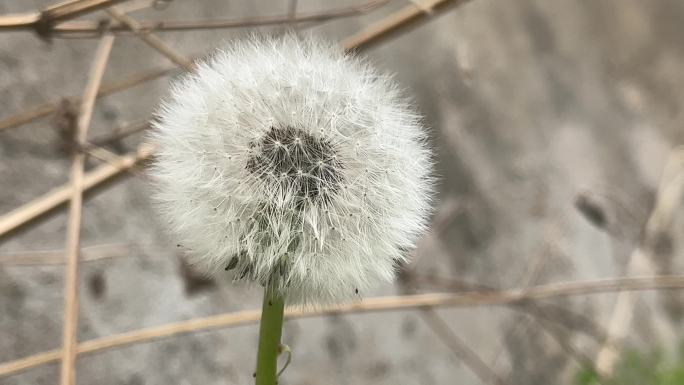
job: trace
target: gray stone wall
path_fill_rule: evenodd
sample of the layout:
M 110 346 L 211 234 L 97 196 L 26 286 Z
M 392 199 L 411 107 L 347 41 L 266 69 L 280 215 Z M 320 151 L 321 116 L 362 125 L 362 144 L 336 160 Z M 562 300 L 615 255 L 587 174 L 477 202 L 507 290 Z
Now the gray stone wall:
M 684 43 L 684 5 L 681 1 L 473 0 L 406 34 L 386 42 L 367 53 L 376 66 L 395 73 L 425 115 L 437 154 L 440 188 L 436 229 L 421 241 L 410 271 L 503 288 L 624 275 L 629 257 L 640 243 L 668 154 L 684 140 Z M 82 263 L 79 339 L 84 340 L 195 317 L 259 307 L 259 289 L 217 280 L 208 283 L 185 271 L 176 243 L 165 234 L 149 203 L 149 190 L 143 170 L 89 197 L 83 210 L 83 245 L 117 244 L 118 257 Z M 427 325 L 418 310 L 372 314 L 335 316 L 285 322 L 284 339 L 295 353 L 281 384 L 479 384 L 479 379 Z M 524 310 L 502 307 L 480 307 L 437 311 L 459 337 L 510 385 L 568 384 L 579 364 L 557 340 L 566 341 L 593 360 L 601 343 L 582 321 L 545 309 L 551 334 Z M 78 384 L 251 384 L 258 330 L 251 325 L 232 329 L 204 332 L 85 356 L 78 361 Z M 26 31 L 0 34 L 0 119 L 29 106 L 82 92 L 97 41 L 56 39 L 49 45 Z M 20 266 L 0 264 L 0 362 L 61 346 L 63 265 Z M 69 160 L 52 117 L 0 133 L 0 212 L 4 213 L 67 181 Z M 629 345 L 674 347 L 681 333 L 681 308 L 678 294 L 649 294 L 638 296 L 628 339 Z M 166 91 L 169 77 L 99 100 L 95 112 L 90 137 L 107 134 L 114 127 L 148 116 Z M 134 14 L 142 18 L 192 18 L 279 14 L 287 11 L 287 1 L 175 1 L 163 12 L 149 10 Z M 63 248 L 67 216 L 61 212 L 2 241 L 0 254 Z M 166 60 L 134 37 L 118 37 L 104 80 L 111 80 L 141 69 L 164 64 Z M 668 228 L 670 247 L 650 254 L 652 264 L 661 273 L 682 274 L 682 199 Z M 163 39 L 185 54 L 201 53 L 245 32 L 229 30 L 162 34 Z M 592 319 L 595 324 L 606 326 L 617 295 L 605 294 L 548 301 Z M 406 3 L 396 0 L 387 7 L 363 17 L 340 20 L 312 28 L 315 33 L 339 40 Z M 52 364 L 0 380 L 0 384 L 55 384 L 60 367 Z M 44 3 L 7 0 L 0 3 L 1 13 L 28 11 Z M 578 196 L 601 209 L 598 227 L 577 209 Z M 118 153 L 133 149 L 142 137 L 137 134 L 110 148 Z M 299 1 L 301 10 L 316 10 L 342 3 Z M 362 296 L 403 293 L 399 286 L 386 286 Z

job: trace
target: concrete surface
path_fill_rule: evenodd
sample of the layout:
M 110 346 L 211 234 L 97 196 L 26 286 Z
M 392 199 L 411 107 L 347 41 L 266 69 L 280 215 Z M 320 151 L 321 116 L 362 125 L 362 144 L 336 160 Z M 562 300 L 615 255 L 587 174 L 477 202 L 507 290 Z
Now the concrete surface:
M 668 152 L 684 140 L 682 102 L 684 95 L 684 4 L 680 1 L 475 0 L 367 53 L 378 66 L 392 72 L 414 97 L 431 128 L 439 159 L 440 201 L 457 207 L 438 232 L 422 241 L 411 269 L 499 287 L 514 287 L 525 281 L 530 265 L 542 262 L 534 284 L 622 275 L 627 257 L 638 244 Z M 259 307 L 259 289 L 223 282 L 200 282 L 184 273 L 175 242 L 167 237 L 150 206 L 144 174 L 120 182 L 87 200 L 83 215 L 83 245 L 124 243 L 129 251 L 119 258 L 83 263 L 79 339 L 84 340 L 194 317 Z M 425 324 L 416 310 L 287 321 L 283 337 L 295 354 L 280 384 L 462 384 L 480 384 L 477 378 Z M 78 384 L 251 384 L 258 329 L 247 326 L 227 330 L 204 332 L 85 356 L 78 361 Z M 487 307 L 439 311 L 459 337 L 490 365 L 500 350 L 495 368 L 509 385 L 570 384 L 578 365 L 555 339 L 521 312 L 505 308 Z M 90 40 L 57 40 L 47 45 L 28 32 L 0 34 L 0 118 L 38 103 L 82 92 L 96 43 Z M 59 347 L 61 341 L 63 266 L 0 266 L 0 362 Z M 0 212 L 4 213 L 67 181 L 69 162 L 51 117 L 0 134 Z M 169 84 L 166 78 L 100 100 L 95 111 L 91 137 L 150 114 Z M 639 301 L 629 342 L 635 346 L 662 345 L 672 348 L 681 334 L 678 296 L 669 296 L 669 312 L 658 295 L 649 294 Z M 235 17 L 286 12 L 287 2 L 206 1 L 196 2 L 175 0 L 165 12 L 143 11 L 139 17 Z M 0 243 L 0 253 L 63 248 L 67 216 L 62 212 Z M 165 59 L 131 36 L 116 41 L 105 79 L 114 79 L 137 70 L 165 63 Z M 163 39 L 185 54 L 199 53 L 237 35 L 237 31 L 165 33 Z M 614 294 L 552 301 L 606 324 L 615 298 Z M 344 37 L 406 3 L 398 1 L 365 17 L 334 21 L 313 30 L 334 40 Z M 58 383 L 59 365 L 49 365 L 0 380 L 5 385 Z M 590 223 L 574 206 L 575 197 L 582 192 L 601 205 L 607 219 L 605 232 Z M 559 326 L 563 338 L 592 358 L 599 344 L 577 331 L 581 326 Z M 653 261 L 668 273 L 683 273 L 681 230 L 666 259 Z M 0 1 L 1 13 L 25 11 L 48 2 Z M 299 1 L 301 10 L 322 9 L 340 2 Z M 120 152 L 134 148 L 141 138 L 135 135 L 111 149 Z M 397 287 L 387 286 L 362 296 L 398 293 Z M 677 224 L 682 231 L 681 206 Z

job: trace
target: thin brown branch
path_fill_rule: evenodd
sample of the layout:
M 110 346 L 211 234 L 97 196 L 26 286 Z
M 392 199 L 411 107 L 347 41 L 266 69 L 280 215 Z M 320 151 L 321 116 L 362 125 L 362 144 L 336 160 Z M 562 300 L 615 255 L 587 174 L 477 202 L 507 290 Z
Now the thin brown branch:
M 63 351 L 60 381 L 61 385 L 75 385 L 75 369 L 79 299 L 78 294 L 79 260 L 82 205 L 84 181 L 84 168 L 86 155 L 79 151 L 74 151 L 70 176 L 70 186 L 71 190 L 69 216 L 66 240 L 67 263 L 65 285 L 65 304 L 63 330 Z M 81 106 L 75 134 L 75 142 L 79 145 L 85 144 L 94 106 L 96 97 L 114 41 L 114 35 L 105 35 L 99 44 L 84 93 Z
M 66 184 L 49 192 L 38 198 L 0 217 L 0 239 L 15 230 L 43 216 L 64 205 L 69 199 L 71 191 L 70 185 Z M 153 146 L 142 144 L 137 151 L 123 156 L 120 156 L 110 163 L 102 165 L 88 172 L 84 175 L 83 186 L 84 193 L 111 179 L 129 170 L 136 165 L 150 158 L 154 150 Z
M 29 28 L 33 28 L 40 19 L 40 14 L 35 12 L 31 13 L 12 14 L 0 16 L 0 31 L 23 30 Z
M 0 255 L 0 266 L 37 266 L 65 264 L 67 261 L 65 250 L 41 250 L 37 251 L 28 251 L 14 252 Z M 131 247 L 127 244 L 118 243 L 114 244 L 104 244 L 80 248 L 80 262 L 98 261 L 99 260 L 126 256 L 130 255 Z
M 430 328 L 452 351 L 480 380 L 484 384 L 490 384 L 503 385 L 507 383 L 493 371 L 467 344 L 454 333 L 449 326 L 437 313 L 434 309 L 431 308 L 421 309 L 421 314 L 425 322 Z
M 40 217 L 61 206 L 66 200 L 68 196 L 68 186 L 63 186 L 51 192 L 0 217 L 0 238 L 23 225 Z M 137 154 L 131 154 L 120 157 L 110 165 L 104 165 L 97 169 L 86 174 L 84 186 L 86 190 L 96 186 L 116 175 L 131 168 L 138 162 L 149 158 L 154 147 L 142 144 L 138 149 Z M 138 73 L 121 80 L 102 87 L 99 95 L 114 93 L 152 79 L 157 78 L 171 72 L 174 68 L 165 68 Z M 55 110 L 59 104 L 48 104 L 18 116 L 11 117 L 0 123 L 0 130 L 12 127 L 40 116 L 44 116 Z M 373 28 L 374 32 L 363 32 L 364 39 L 348 39 L 344 46 L 347 50 L 356 48 L 355 44 L 359 44 L 359 48 L 368 47 L 373 41 L 373 36 L 382 37 L 399 27 L 396 23 L 385 23 L 385 29 Z M 420 19 L 414 18 L 407 21 L 407 23 Z M 443 10 L 446 8 L 442 6 L 434 10 Z M 462 0 L 451 0 L 460 3 Z M 443 0 L 441 5 L 449 0 Z M 415 6 L 409 6 L 412 10 Z M 394 15 L 388 18 L 393 19 Z
M 50 35 L 55 24 L 64 21 L 69 20 L 94 11 L 127 1 L 128 0 L 69 0 L 46 7 L 39 12 L 37 12 L 0 16 L 0 31 L 5 30 L 15 30 L 26 29 L 33 30 L 42 36 L 46 37 Z
M 516 302 L 590 294 L 609 293 L 620 291 L 684 289 L 684 275 L 665 275 L 661 276 L 605 279 L 593 281 L 565 282 L 530 287 L 523 289 L 462 293 L 433 293 L 391 297 L 379 297 L 366 299 L 362 302 L 344 304 L 325 309 L 315 310 L 286 310 L 286 318 L 301 318 L 350 313 L 361 313 L 432 307 L 467 307 L 499 305 L 506 305 Z M 87 341 L 79 344 L 77 350 L 79 354 L 89 353 L 195 332 L 251 324 L 259 320 L 260 313 L 255 309 L 201 318 L 192 319 Z M 51 363 L 59 360 L 60 350 L 54 350 L 0 364 L 0 377 L 8 376 L 34 367 Z
M 349 50 L 368 48 L 373 44 L 386 37 L 392 32 L 400 29 L 404 23 L 412 24 L 425 18 L 420 16 L 422 11 L 414 5 L 409 5 L 357 34 L 344 40 L 341 45 Z M 103 96 L 115 93 L 166 75 L 174 71 L 177 67 L 166 67 L 153 69 L 133 74 L 103 86 L 98 96 Z M 48 115 L 56 110 L 60 104 L 60 100 L 44 104 L 4 119 L 0 121 L 0 131 L 18 126 Z M 433 8 L 436 12 L 432 13 L 433 17 L 446 9 L 445 4 L 463 4 L 465 0 L 441 0 L 438 7 Z M 74 102 L 78 102 L 78 98 L 68 98 Z M 202 56 L 194 56 L 191 60 L 197 59 Z M 287 17 L 283 22 L 287 22 Z
M 277 16 L 279 17 L 230 20 L 170 21 L 152 22 L 141 22 L 142 31 L 201 29 L 224 28 L 232 28 L 274 24 L 282 24 L 290 22 L 288 16 Z M 133 74 L 121 79 L 103 85 L 97 97 L 106 96 L 167 75 L 176 70 L 176 66 L 151 69 Z M 29 109 L 4 119 L 0 120 L 0 131 L 22 125 L 55 112 L 64 98 L 59 100 L 47 103 Z M 389 1 L 373 1 L 360 6 L 339 9 L 307 15 L 300 15 L 296 22 L 321 22 L 343 17 L 352 16 L 373 10 Z M 85 31 L 97 32 L 96 36 L 100 35 L 100 24 L 83 20 Z M 113 24 L 107 28 L 112 32 L 131 31 L 128 27 L 122 24 Z M 79 97 L 66 97 L 73 103 L 79 103 Z M 189 58 L 189 60 L 195 60 L 205 55 L 196 55 Z M 61 24 L 58 29 L 62 26 L 66 29 L 69 24 Z
M 421 0 L 422 5 L 410 4 L 373 24 L 356 34 L 342 41 L 341 45 L 347 49 L 352 50 L 361 50 L 366 49 L 395 34 L 416 26 L 419 24 L 440 14 L 451 6 L 455 6 L 463 4 L 470 0 Z
M 252 17 L 235 19 L 174 20 L 138 20 L 141 32 L 163 32 L 197 30 L 226 29 L 291 24 L 299 24 L 315 22 L 321 22 L 355 16 L 371 12 L 389 3 L 392 0 L 374 0 L 358 5 L 331 9 L 324 11 L 305 13 L 298 12 L 296 18 L 291 18 L 291 14 L 284 15 Z M 53 28 L 54 37 L 68 37 L 75 34 L 85 38 L 94 38 L 102 31 L 100 25 L 95 21 L 79 20 L 61 24 Z M 127 26 L 121 23 L 114 23 L 107 27 L 112 33 L 123 34 L 132 32 Z
M 79 148 L 79 150 L 91 157 L 105 163 L 109 163 L 116 162 L 119 157 L 119 155 L 104 148 L 96 146 L 87 146 L 84 148 Z
M 550 303 L 540 303 L 533 301 L 522 301 L 509 304 L 512 309 L 521 311 L 535 317 L 544 317 L 567 328 L 571 326 L 578 331 L 582 332 L 597 341 L 603 340 L 607 335 L 601 326 L 597 324 L 591 319 L 583 314 L 574 311 L 570 308 Z M 500 290 L 495 287 L 431 275 L 416 274 L 414 273 L 409 276 L 411 285 L 452 292 L 467 292 L 478 291 L 482 292 L 495 291 Z M 496 357 L 503 351 L 499 350 L 494 356 L 495 363 Z
M 159 37 L 148 32 L 143 32 L 139 23 L 133 18 L 119 11 L 114 6 L 106 10 L 112 17 L 129 28 L 137 36 L 147 44 L 162 54 L 174 63 L 188 71 L 192 70 L 193 66 L 192 62 L 177 52 L 165 43 Z
M 85 148 L 87 150 L 95 146 L 103 146 L 123 139 L 129 136 L 143 131 L 149 128 L 152 119 L 151 117 L 147 119 L 143 119 L 115 128 L 112 133 L 93 138 L 90 139 Z
M 424 322 L 437 336 L 456 356 L 464 364 L 485 384 L 494 383 L 500 385 L 503 381 L 490 366 L 485 363 L 446 323 L 439 315 L 434 308 L 421 308 L 421 315 Z M 425 237 L 425 242 L 431 242 L 443 243 L 439 236 L 444 230 L 457 212 L 461 205 L 459 201 L 453 198 L 443 201 L 432 220 L 429 233 Z M 414 294 L 418 288 L 415 270 L 420 258 L 414 258 L 414 262 L 411 268 L 401 270 L 399 282 L 404 292 Z M 469 285 L 464 285 L 463 290 L 474 289 Z M 416 256 L 422 256 L 422 253 L 416 252 Z
M 545 253 L 539 253 L 528 265 L 525 274 L 518 284 L 520 287 L 529 287 L 538 279 L 546 262 L 546 257 Z M 504 341 L 499 341 L 499 346 L 494 355 L 491 364 L 495 369 L 504 350 L 505 346 Z M 523 328 L 516 327 L 504 336 L 504 340 L 509 338 L 512 335 L 519 332 Z
M 604 328 L 589 317 L 581 313 L 572 310 L 563 306 L 550 303 L 539 303 L 535 301 L 524 301 L 520 303 L 513 305 L 512 309 L 518 310 L 536 318 L 547 320 L 565 328 L 566 329 L 580 332 L 591 338 L 597 342 L 602 341 L 608 335 Z
M 42 18 L 48 20 L 52 23 L 68 20 L 101 9 L 106 8 L 128 0 L 68 0 L 57 4 L 46 7 L 41 12 Z
M 351 313 L 360 313 L 403 310 L 430 307 L 468 307 L 502 305 L 531 300 L 539 300 L 571 296 L 629 291 L 684 289 L 684 275 L 616 278 L 588 281 L 565 282 L 508 290 L 459 293 L 431 293 L 402 296 L 369 298 L 359 302 L 343 304 L 321 310 L 307 310 L 291 309 L 286 311 L 286 317 L 292 319 Z M 256 309 L 188 320 L 91 340 L 79 344 L 77 350 L 78 354 L 89 353 L 201 331 L 256 323 L 261 315 Z M 11 375 L 27 369 L 57 361 L 61 355 L 59 349 L 0 364 L 0 377 Z
M 542 317 L 533 317 L 532 319 L 552 338 L 553 338 L 563 351 L 577 363 L 581 367 L 589 370 L 593 373 L 595 373 L 599 376 L 598 381 L 599 379 L 598 385 L 603 383 L 601 380 L 602 375 L 599 375 L 593 361 L 585 354 L 574 346 L 564 334 L 564 332 L 555 325 L 549 322 Z M 537 310 L 543 312 L 542 308 Z M 534 309 L 534 304 L 531 305 Z
M 126 77 L 102 85 L 98 93 L 98 98 L 116 93 L 133 87 L 165 76 L 176 70 L 177 66 L 166 66 L 151 69 L 132 74 Z M 0 131 L 16 127 L 46 116 L 57 111 L 65 98 L 46 103 L 42 105 L 34 107 L 4 119 L 0 120 Z M 80 103 L 80 97 L 65 97 L 70 103 Z M 196 56 L 191 59 L 199 58 Z
M 682 199 L 684 195 L 684 147 L 677 147 L 670 153 L 661 177 L 654 206 L 648 218 L 642 240 L 636 249 L 630 254 L 626 270 L 626 275 L 640 275 L 653 273 L 655 269 L 654 263 L 658 258 L 658 243 L 663 243 L 663 235 L 667 238 L 667 234 L 671 231 L 673 222 L 682 205 Z M 632 323 L 634 309 L 639 298 L 638 293 L 620 293 L 615 302 L 607 328 L 608 334 L 597 355 L 596 362 L 596 372 L 606 376 L 611 375 L 620 356 L 620 349 Z
M 575 360 L 580 366 L 585 368 L 594 369 L 593 362 L 585 355 L 580 350 L 576 349 L 563 329 L 561 329 L 556 325 L 561 325 L 569 330 L 568 324 L 575 324 L 579 322 L 584 325 L 594 339 L 601 340 L 605 334 L 593 321 L 581 314 L 575 313 L 570 309 L 552 304 L 544 304 L 533 301 L 523 301 L 513 308 L 521 310 L 529 316 L 531 321 L 535 321 L 549 336 L 555 340 L 558 345 L 567 355 Z M 521 288 L 530 287 L 539 277 L 543 271 L 543 267 L 547 260 L 547 253 L 551 250 L 547 250 L 543 253 L 540 253 L 530 265 L 521 282 Z M 503 351 L 503 343 L 496 355 L 492 365 L 495 366 L 496 362 Z M 520 331 L 520 328 L 516 328 L 511 332 L 515 333 Z M 588 329 L 585 325 L 589 325 Z

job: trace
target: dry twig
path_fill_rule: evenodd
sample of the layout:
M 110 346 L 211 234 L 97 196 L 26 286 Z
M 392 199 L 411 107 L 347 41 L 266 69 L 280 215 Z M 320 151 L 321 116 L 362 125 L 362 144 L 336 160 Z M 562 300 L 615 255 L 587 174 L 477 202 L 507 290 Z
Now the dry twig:
M 22 206 L 0 217 L 0 239 L 21 227 L 43 216 L 64 205 L 69 199 L 71 191 L 70 185 L 65 184 Z M 83 180 L 83 191 L 87 192 L 100 185 L 129 170 L 133 167 L 150 158 L 154 149 L 152 145 L 142 144 L 136 152 L 118 157 L 109 163 L 100 166 L 86 173 Z
M 78 312 L 78 289 L 80 238 L 82 198 L 84 183 L 84 168 L 86 155 L 79 151 L 74 151 L 70 176 L 70 206 L 66 242 L 67 264 L 65 288 L 65 304 L 63 330 L 63 349 L 61 379 L 60 384 L 65 385 L 71 385 L 75 383 L 75 367 L 77 336 Z M 77 145 L 82 145 L 86 140 L 96 97 L 113 44 L 115 38 L 111 35 L 105 35 L 99 44 L 84 93 L 75 134 L 75 141 Z
M 530 301 L 523 301 L 514 303 L 508 304 L 512 309 L 521 311 L 531 316 L 545 318 L 552 322 L 560 324 L 567 328 L 569 324 L 574 324 L 577 330 L 587 335 L 597 341 L 605 339 L 606 333 L 601 326 L 597 324 L 591 319 L 583 314 L 573 311 L 572 309 L 551 303 L 541 303 Z M 496 291 L 500 289 L 494 287 L 429 275 L 420 275 L 412 274 L 410 278 L 412 284 L 427 288 L 437 289 L 452 292 L 467 292 L 476 291 L 487 292 Z M 502 349 L 493 355 L 493 363 L 498 355 L 502 353 Z M 548 316 L 552 314 L 557 316 Z
M 548 335 L 554 339 L 565 353 L 569 356 L 581 367 L 588 370 L 592 373 L 596 373 L 597 385 L 603 384 L 602 376 L 597 373 L 594 363 L 588 356 L 576 348 L 567 337 L 563 336 L 563 330 L 559 330 L 557 326 L 550 323 L 542 318 L 535 317 L 533 321 L 537 322 Z
M 152 117 L 147 119 L 143 119 L 117 127 L 109 134 L 93 138 L 92 137 L 86 145 L 84 150 L 87 150 L 95 146 L 101 146 L 113 143 L 129 136 L 145 130 L 149 128 Z
M 455 355 L 467 367 L 484 383 L 494 383 L 499 385 L 504 383 L 503 379 L 498 376 L 493 369 L 488 366 L 449 326 L 434 308 L 421 308 L 421 315 L 424 322 Z M 424 237 L 424 242 L 441 242 L 439 236 L 445 229 L 461 206 L 458 201 L 452 198 L 442 202 L 430 226 L 430 230 Z M 401 272 L 399 281 L 406 292 L 414 294 L 418 290 L 415 268 L 422 253 L 416 252 L 412 268 Z M 461 290 L 472 289 L 472 286 L 464 286 Z
M 499 305 L 507 305 L 518 302 L 547 299 L 570 296 L 626 291 L 684 289 L 684 275 L 638 277 L 605 279 L 592 281 L 564 282 L 518 289 L 495 291 L 482 291 L 462 293 L 431 293 L 391 297 L 365 298 L 363 302 L 348 303 L 321 310 L 302 310 L 292 309 L 286 311 L 286 317 L 291 319 L 350 313 L 359 313 L 402 310 L 429 307 L 469 307 Z M 90 353 L 195 332 L 251 324 L 258 321 L 261 313 L 257 310 L 248 310 L 201 318 L 193 319 L 96 339 L 84 342 L 78 345 L 77 354 Z M 60 356 L 60 350 L 54 350 L 0 364 L 0 378 L 35 367 L 58 361 Z
M 98 93 L 98 98 L 116 93 L 159 78 L 169 74 L 178 68 L 175 66 L 165 66 L 151 69 L 135 73 L 123 78 L 102 85 Z M 16 127 L 46 116 L 58 110 L 65 99 L 70 103 L 78 104 L 81 101 L 79 97 L 64 97 L 56 101 L 46 103 L 39 106 L 33 107 L 19 113 L 0 120 L 0 131 Z M 192 60 L 200 56 L 191 57 Z
M 540 253 L 528 264 L 527 269 L 523 277 L 519 282 L 519 286 L 523 287 L 529 287 L 538 279 L 542 271 L 542 269 L 546 261 L 547 256 Z M 505 348 L 504 341 L 500 341 L 499 346 L 494 355 L 491 364 L 495 369 L 497 367 L 499 360 Z M 508 340 L 508 337 L 517 333 L 525 327 L 518 324 L 518 325 L 503 337 Z
M 643 240 L 630 256 L 626 274 L 633 275 L 652 274 L 655 270 L 653 263 L 662 234 L 667 234 L 672 225 L 674 215 L 681 206 L 681 200 L 684 195 L 684 146 L 672 151 L 669 157 L 659 185 L 655 205 L 650 215 L 645 228 Z M 619 352 L 622 341 L 627 335 L 631 324 L 635 306 L 639 297 L 637 293 L 624 292 L 618 295 L 609 321 L 607 337 L 600 349 L 596 359 L 596 366 L 597 372 L 605 376 L 612 374 L 615 364 L 619 357 Z
M 38 12 L 0 16 L 0 31 L 5 30 L 11 30 L 32 29 L 39 35 L 45 37 L 49 37 L 53 28 L 57 23 L 72 19 L 94 11 L 127 1 L 128 0 L 68 0 L 57 4 L 51 5 Z
M 392 0 L 373 0 L 362 4 L 331 9 L 323 11 L 304 13 L 298 12 L 295 18 L 291 18 L 291 11 L 286 15 L 251 17 L 235 19 L 178 20 L 139 20 L 140 31 L 146 33 L 153 32 L 189 31 L 201 30 L 225 29 L 292 24 L 317 23 L 365 14 L 375 10 L 389 3 Z M 94 38 L 100 33 L 100 27 L 97 22 L 81 20 L 61 24 L 53 28 L 53 37 L 65 37 Z M 131 33 L 130 29 L 120 23 L 114 23 L 108 27 L 112 33 L 119 34 Z
M 97 10 L 109 7 L 129 0 L 67 0 L 60 3 L 49 6 L 45 8 L 41 11 L 42 18 L 47 20 L 51 23 L 55 23 L 72 19 Z
M 192 70 L 193 66 L 192 62 L 180 54 L 170 47 L 154 34 L 147 32 L 143 32 L 140 24 L 133 18 L 119 11 L 114 6 L 106 10 L 112 17 L 128 27 L 132 32 L 151 47 L 155 49 L 174 63 L 188 71 Z
M 369 47 L 378 40 L 385 38 L 395 31 L 416 24 L 426 18 L 423 11 L 413 5 L 409 5 L 345 40 L 340 44 L 347 49 L 364 49 Z M 121 79 L 103 85 L 97 97 L 109 95 L 164 76 L 174 71 L 176 66 L 151 69 L 133 74 Z M 59 107 L 60 102 L 63 98 L 59 101 L 51 102 L 38 106 L 0 120 L 0 131 L 18 126 L 48 115 L 53 112 Z M 438 7 L 433 8 L 432 17 L 444 11 L 449 4 L 456 5 L 465 3 L 465 0 L 440 0 Z M 78 98 L 66 98 L 74 102 L 78 102 Z M 193 61 L 203 55 L 190 57 Z M 285 16 L 282 22 L 286 23 L 289 19 Z
M 441 341 L 447 345 L 452 351 L 480 380 L 484 384 L 492 383 L 498 385 L 504 385 L 507 383 L 493 371 L 467 344 L 454 333 L 449 326 L 437 313 L 435 309 L 431 308 L 423 308 L 421 314 L 423 319 L 433 332 L 439 336 Z
M 59 207 L 65 202 L 68 195 L 68 186 L 63 186 L 0 217 L 0 238 L 12 231 L 38 218 Z M 391 22 L 382 22 L 370 27 L 354 37 L 346 40 L 343 45 L 347 50 L 367 48 L 377 39 L 383 38 L 407 24 L 414 24 L 422 19 L 419 15 L 409 18 L 402 18 L 402 23 L 397 23 L 398 14 L 404 15 L 418 8 L 414 5 L 410 5 L 387 17 Z M 84 188 L 87 190 L 131 168 L 141 161 L 148 159 L 152 154 L 153 146 L 143 144 L 138 149 L 137 153 L 125 155 L 117 158 L 108 165 L 104 165 L 86 174 Z M 165 68 L 137 74 L 103 87 L 98 95 L 113 93 L 161 76 L 173 70 L 173 68 Z M 0 130 L 16 126 L 18 122 L 25 122 L 39 116 L 44 116 L 55 110 L 56 105 L 48 104 L 20 116 L 14 116 L 0 123 Z M 446 9 L 444 5 L 451 3 L 462 4 L 464 0 L 439 0 L 439 7 L 435 6 L 433 16 Z
M 50 265 L 65 264 L 67 260 L 64 250 L 43 250 L 39 251 L 24 251 L 0 255 L 0 265 L 5 266 L 23 266 Z M 130 248 L 128 244 L 116 243 L 118 244 L 105 244 L 87 247 L 83 247 L 80 252 L 80 263 L 130 255 Z
M 158 32 L 242 28 L 288 24 L 299 24 L 317 22 L 321 22 L 355 16 L 371 12 L 389 3 L 392 0 L 372 0 L 361 4 L 308 13 L 298 13 L 296 18 L 291 18 L 291 11 L 286 15 L 250 17 L 235 19 L 178 20 L 143 20 L 139 22 L 142 32 Z M 69 21 L 50 26 L 48 30 L 50 37 L 65 37 L 96 38 L 102 33 L 100 22 L 88 20 L 77 20 Z M 35 25 L 41 16 L 38 12 L 0 16 L 0 30 L 28 30 L 35 29 Z M 131 33 L 130 29 L 123 23 L 113 23 L 107 28 L 111 33 L 122 34 Z M 148 1 L 143 4 L 133 4 L 129 7 L 123 6 L 118 8 L 120 12 L 128 13 L 143 7 L 151 6 L 152 1 Z
M 450 6 L 455 6 L 462 5 L 470 0 L 421 0 L 422 6 L 411 4 L 397 11 L 377 22 L 372 24 L 368 27 L 356 34 L 342 41 L 341 45 L 350 50 L 355 49 L 359 50 L 366 49 L 388 37 L 392 34 L 398 33 L 436 16 L 442 13 Z

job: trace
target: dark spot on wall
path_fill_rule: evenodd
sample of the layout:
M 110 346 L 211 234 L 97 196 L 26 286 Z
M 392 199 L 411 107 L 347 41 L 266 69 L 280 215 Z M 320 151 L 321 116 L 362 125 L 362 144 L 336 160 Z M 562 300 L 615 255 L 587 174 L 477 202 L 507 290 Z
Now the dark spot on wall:
M 106 294 L 107 288 L 107 284 L 105 274 L 103 271 L 99 271 L 92 273 L 88 276 L 87 283 L 88 290 L 90 294 L 93 298 L 97 300 L 101 300 Z
M 186 296 L 193 296 L 203 292 L 215 289 L 216 283 L 214 279 L 206 275 L 200 273 L 194 268 L 183 258 L 179 256 L 179 274 L 183 281 Z
M 586 194 L 579 194 L 575 199 L 574 204 L 575 208 L 593 225 L 600 229 L 605 229 L 607 225 L 607 217 L 603 208 L 599 203 Z

